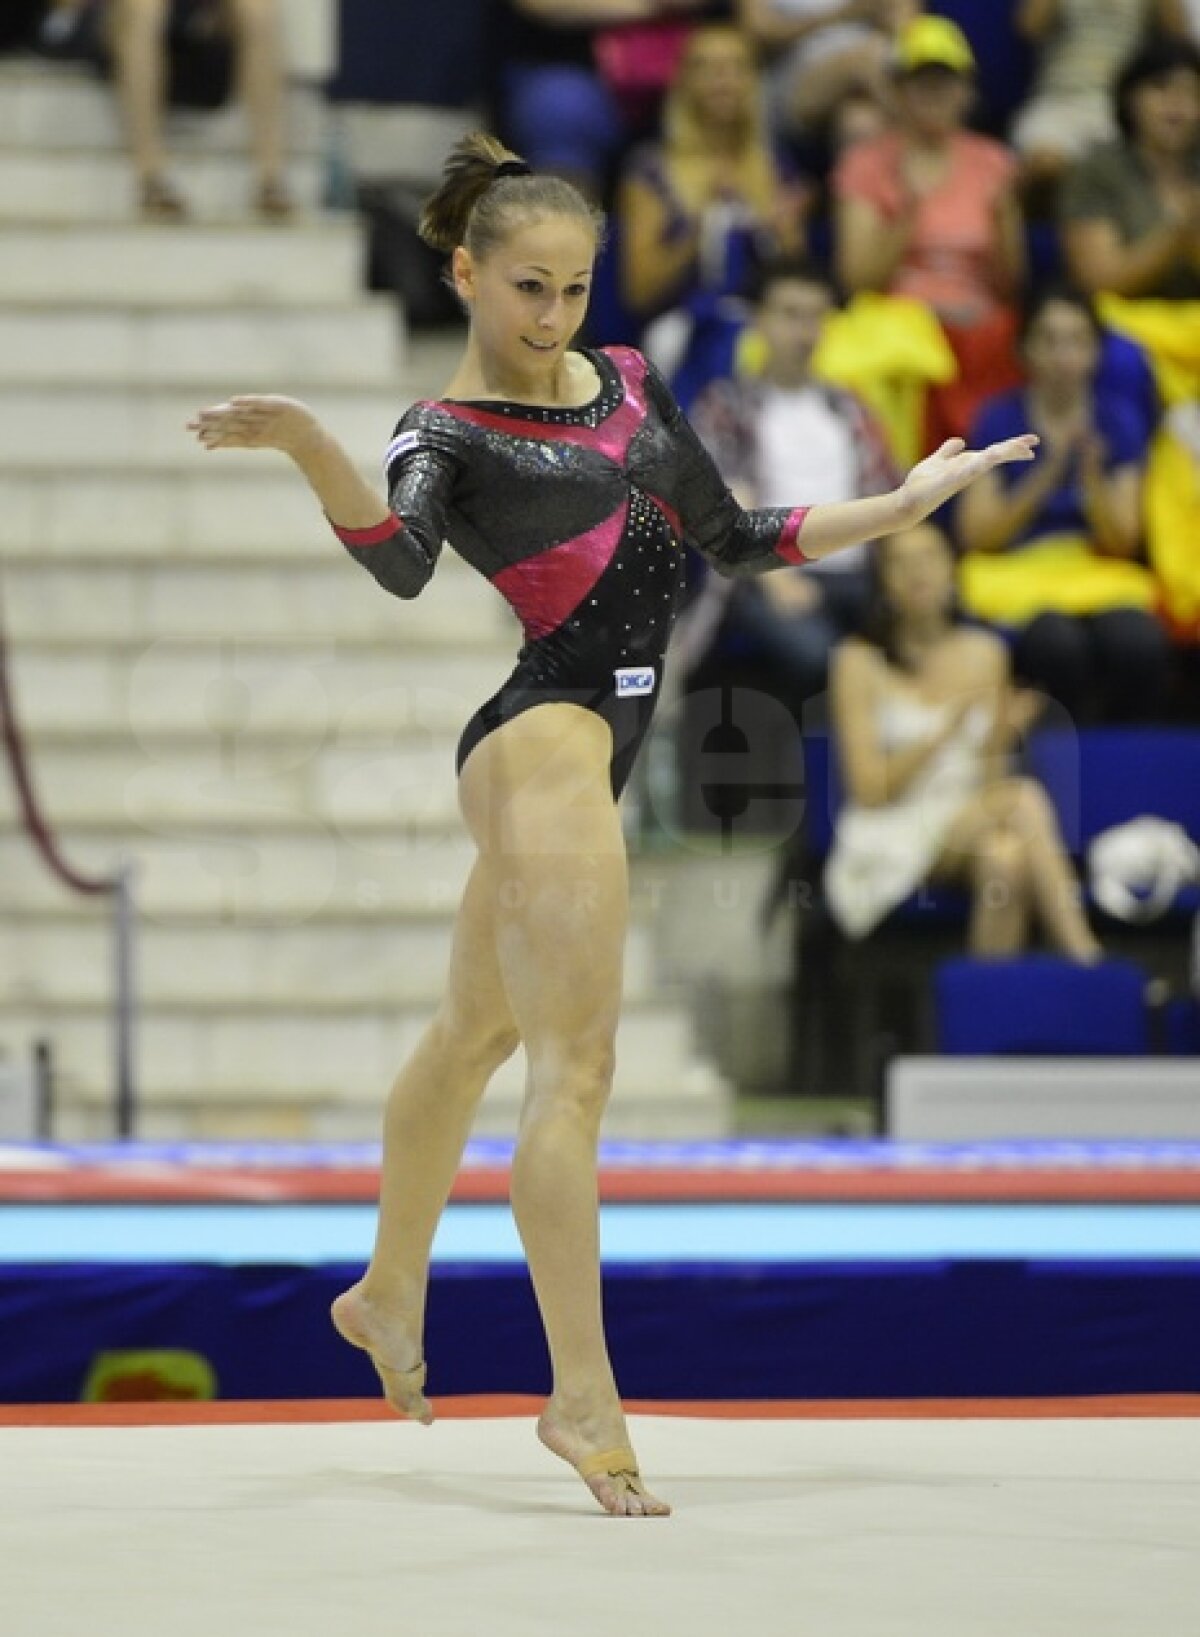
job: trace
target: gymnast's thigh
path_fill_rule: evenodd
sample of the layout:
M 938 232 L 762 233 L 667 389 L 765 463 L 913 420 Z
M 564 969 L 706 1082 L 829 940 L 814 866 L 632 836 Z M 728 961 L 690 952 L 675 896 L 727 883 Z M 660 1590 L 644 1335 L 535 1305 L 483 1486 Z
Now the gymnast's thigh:
M 556 702 L 531 707 L 486 735 L 466 755 L 458 785 L 465 822 L 493 873 L 497 949 L 505 990 L 528 1052 L 565 1041 L 574 1049 L 589 1043 L 611 1046 L 619 1010 L 623 953 L 628 915 L 628 875 L 623 833 L 610 782 L 612 733 L 605 719 L 578 705 Z
M 509 1056 L 519 1043 L 519 1033 L 507 994 L 497 948 L 497 879 L 492 861 L 480 855 L 473 864 L 455 920 L 448 974 L 436 1020 L 447 1032 L 458 1051 L 494 1066 Z

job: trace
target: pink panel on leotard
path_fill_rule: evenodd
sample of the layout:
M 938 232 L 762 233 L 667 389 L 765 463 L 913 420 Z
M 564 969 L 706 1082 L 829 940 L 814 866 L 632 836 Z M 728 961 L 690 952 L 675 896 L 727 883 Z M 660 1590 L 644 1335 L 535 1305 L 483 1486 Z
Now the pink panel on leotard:
M 520 618 L 528 638 L 540 638 L 558 627 L 582 601 L 613 557 L 622 535 L 629 507 L 624 501 L 615 513 L 591 530 L 508 566 L 493 577 L 493 584 L 501 591 Z
M 504 415 L 479 405 L 441 400 L 427 401 L 457 418 L 490 430 L 547 441 L 564 442 L 593 450 L 618 463 L 623 463 L 632 438 L 647 416 L 644 389 L 645 365 L 639 354 L 628 348 L 611 348 L 606 350 L 617 368 L 625 388 L 625 396 L 621 404 L 596 427 L 563 425 Z
M 776 553 L 787 562 L 799 565 L 811 561 L 797 545 L 797 539 L 810 507 L 796 507 L 789 516 L 775 548 Z

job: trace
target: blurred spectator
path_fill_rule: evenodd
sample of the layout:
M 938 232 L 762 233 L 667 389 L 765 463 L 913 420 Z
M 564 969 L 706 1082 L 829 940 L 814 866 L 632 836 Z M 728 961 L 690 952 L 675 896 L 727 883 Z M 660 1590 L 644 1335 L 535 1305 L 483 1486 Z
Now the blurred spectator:
M 848 937 L 863 937 L 910 894 L 929 880 L 963 883 L 973 894 L 968 946 L 977 955 L 1007 956 L 1027 947 L 1035 920 L 1057 950 L 1080 961 L 1097 961 L 1102 952 L 1084 916 L 1050 803 L 1039 785 L 1007 774 L 1007 752 L 1032 719 L 1038 701 L 1012 689 L 1005 646 L 993 634 L 965 625 L 956 610 L 954 562 L 949 542 L 935 527 L 925 524 L 881 542 L 874 550 L 875 598 L 864 637 L 847 639 L 833 658 L 832 697 L 838 756 L 847 799 L 837 821 L 824 881 L 830 911 Z
M 642 62 L 642 86 L 652 86 L 656 75 L 667 72 L 676 64 L 689 14 L 705 9 L 705 0 L 524 0 L 507 0 L 500 17 L 505 62 L 501 72 L 501 118 L 509 143 L 537 169 L 563 173 L 592 196 L 601 196 L 609 169 L 630 135 L 629 116 L 636 111 L 622 101 L 619 67 L 607 79 L 597 66 L 597 49 L 607 46 L 611 58 L 628 34 L 626 54 Z M 638 29 L 657 30 L 653 37 L 639 38 Z
M 843 156 L 835 172 L 837 261 L 842 281 L 850 291 L 876 290 L 913 297 L 928 304 L 940 320 L 958 365 L 957 379 L 930 391 L 928 441 L 933 446 L 949 435 L 965 435 L 979 402 L 1018 380 L 1014 350 L 1016 315 L 1012 304 L 1024 274 L 1024 236 L 1015 191 L 1016 160 L 1001 144 L 964 128 L 973 95 L 974 56 L 964 34 L 948 19 L 924 15 L 907 26 L 900 36 L 895 65 L 896 130 L 854 145 Z
M 268 220 L 284 220 L 293 213 L 285 178 L 284 60 L 277 0 L 54 0 L 42 29 L 43 43 L 52 49 L 71 43 L 84 27 L 103 45 L 102 55 L 111 61 L 137 184 L 140 211 L 147 220 L 185 221 L 187 205 L 167 174 L 163 127 L 168 89 L 197 104 L 222 99 L 229 57 L 248 113 L 255 181 L 253 207 Z M 216 94 L 188 95 L 188 73 L 220 82 Z
M 746 506 L 792 505 L 799 495 L 808 503 L 840 501 L 887 491 L 899 481 L 880 427 L 859 399 L 846 390 L 812 378 L 812 359 L 834 301 L 829 277 L 812 264 L 795 256 L 767 263 L 758 282 L 753 323 L 765 351 L 762 376 L 715 381 L 702 393 L 692 412 L 692 421 L 736 496 Z M 773 692 L 796 712 L 804 699 L 825 690 L 830 655 L 838 639 L 859 626 L 868 600 L 867 546 L 863 545 L 805 567 L 739 580 L 710 575 L 686 622 L 689 648 L 694 655 L 716 634 L 750 648 L 768 669 Z
M 1014 659 L 1019 676 L 1058 699 L 1077 724 L 1099 714 L 1111 720 L 1153 720 L 1164 706 L 1171 650 L 1153 610 L 1157 599 L 1153 577 L 1142 563 L 1142 493 L 1148 438 L 1144 421 L 1123 399 L 1095 388 L 1102 334 L 1089 300 L 1065 287 L 1045 291 L 1029 306 L 1022 343 L 1029 384 L 982 407 L 972 437 L 984 441 L 1033 430 L 1043 439 L 1035 460 L 1017 473 L 987 473 L 960 501 L 957 516 L 960 537 L 969 554 L 961 572 L 964 603 L 974 614 L 1018 631 Z
M 662 143 L 642 145 L 630 157 L 618 191 L 617 210 L 622 297 L 630 311 L 649 324 L 642 339 L 646 350 L 667 376 L 677 376 L 702 324 L 721 321 L 721 299 L 744 292 L 756 264 L 772 252 L 802 248 L 807 191 L 772 150 L 765 137 L 759 79 L 749 43 L 735 28 L 708 24 L 693 32 L 664 106 Z
M 857 106 L 864 97 L 878 106 L 887 103 L 890 87 L 888 60 L 897 32 L 921 10 L 920 0 L 737 0 L 736 14 L 745 31 L 775 58 L 769 73 L 771 112 L 778 130 L 792 136 L 836 121 L 837 112 L 848 99 Z
M 1037 47 L 1037 65 L 1032 93 L 1014 121 L 1011 138 L 1024 159 L 1030 183 L 1056 179 L 1068 161 L 1082 157 L 1092 145 L 1115 139 L 1118 133 L 1112 110 L 1111 86 L 1117 74 L 1151 27 L 1183 37 L 1188 30 L 1183 0 L 1072 0 L 1020 0 L 1015 13 L 1016 28 Z
M 1072 277 L 1086 290 L 1127 296 L 1200 299 L 1200 49 L 1185 40 L 1154 40 L 1127 63 L 1115 84 L 1116 116 L 1123 137 L 1091 154 L 1068 174 L 1063 187 L 1064 248 Z

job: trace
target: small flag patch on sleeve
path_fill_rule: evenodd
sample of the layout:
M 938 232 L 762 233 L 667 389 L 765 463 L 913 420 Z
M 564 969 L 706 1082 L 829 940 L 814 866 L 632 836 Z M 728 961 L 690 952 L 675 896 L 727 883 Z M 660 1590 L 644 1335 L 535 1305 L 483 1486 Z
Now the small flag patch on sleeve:
M 384 458 L 384 466 L 385 472 L 389 469 L 393 461 L 400 456 L 407 453 L 417 446 L 419 442 L 419 433 L 413 429 L 394 438 L 387 448 Z

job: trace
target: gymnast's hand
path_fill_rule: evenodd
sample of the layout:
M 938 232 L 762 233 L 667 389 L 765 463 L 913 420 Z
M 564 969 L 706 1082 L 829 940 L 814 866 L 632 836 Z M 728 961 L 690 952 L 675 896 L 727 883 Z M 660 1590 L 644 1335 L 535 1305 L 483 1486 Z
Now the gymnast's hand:
M 1026 433 L 991 445 L 979 451 L 969 451 L 961 438 L 951 438 L 911 470 L 902 486 L 901 493 L 911 507 L 910 526 L 920 521 L 981 476 L 1001 464 L 1032 461 L 1039 439 L 1036 434 Z
M 299 400 L 277 395 L 243 395 L 201 410 L 188 425 L 188 429 L 196 432 L 200 443 L 208 450 L 220 448 L 273 448 L 295 457 L 320 442 L 324 432 L 314 413 Z

